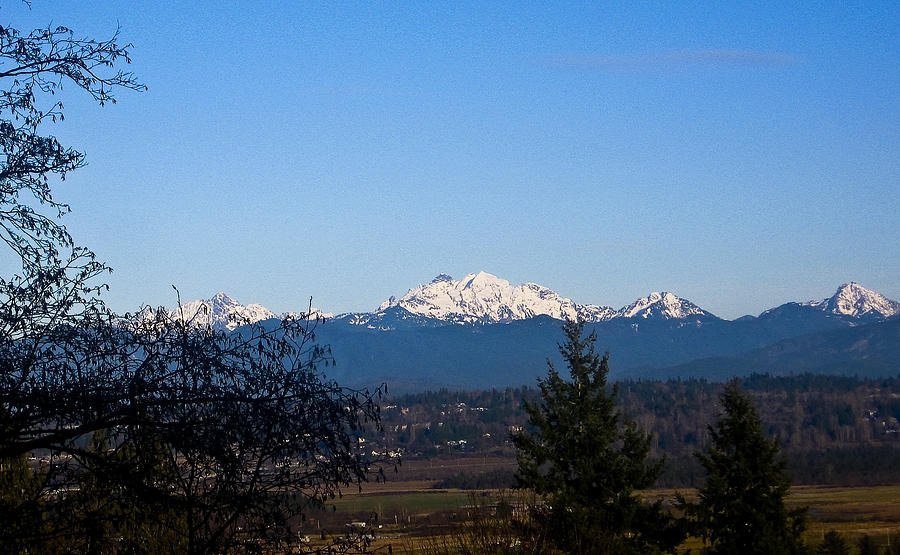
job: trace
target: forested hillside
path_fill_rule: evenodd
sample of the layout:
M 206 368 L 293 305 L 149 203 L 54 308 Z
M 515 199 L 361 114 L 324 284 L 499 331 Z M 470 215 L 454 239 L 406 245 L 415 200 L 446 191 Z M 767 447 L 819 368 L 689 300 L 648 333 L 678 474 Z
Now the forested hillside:
M 796 483 L 853 485 L 900 482 L 900 378 L 870 379 L 805 374 L 791 377 L 750 376 L 741 383 L 758 408 L 767 433 L 780 439 Z M 396 396 L 382 407 L 386 447 L 407 457 L 480 453 L 512 456 L 509 432 L 527 421 L 522 405 L 523 399 L 537 400 L 537 388 L 524 387 L 499 390 L 429 392 Z M 705 446 L 708 439 L 707 427 L 719 415 L 718 399 L 724 384 L 697 380 L 672 380 L 668 381 L 627 381 L 618 383 L 620 402 L 626 413 L 653 434 L 652 457 L 666 457 L 666 469 L 658 485 L 684 486 L 696 484 L 703 475 L 692 454 Z M 494 476 L 494 481 L 510 478 Z

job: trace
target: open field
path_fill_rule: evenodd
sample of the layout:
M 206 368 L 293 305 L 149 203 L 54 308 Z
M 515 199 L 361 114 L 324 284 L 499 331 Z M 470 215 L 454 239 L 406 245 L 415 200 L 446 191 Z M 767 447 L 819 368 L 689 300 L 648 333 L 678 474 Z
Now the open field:
M 850 488 L 838 487 L 822 487 L 802 486 L 793 488 L 789 504 L 809 507 L 810 519 L 810 528 L 807 534 L 807 540 L 817 543 L 828 530 L 836 530 L 852 540 L 864 535 L 882 538 L 886 541 L 890 534 L 892 543 L 900 540 L 900 486 L 859 487 Z
M 428 488 L 435 482 L 457 474 L 466 474 L 475 475 L 500 469 L 514 470 L 518 467 L 514 456 L 511 454 L 506 456 L 489 455 L 474 456 L 437 457 L 422 459 L 411 459 L 403 460 L 396 473 L 389 469 L 385 469 L 386 482 L 379 484 L 365 484 L 366 491 L 402 491 L 407 483 L 427 484 Z
M 472 517 L 473 505 L 485 507 L 496 503 L 503 493 L 499 491 L 468 491 L 449 489 L 431 489 L 434 482 L 426 479 L 367 485 L 362 493 L 349 493 L 336 501 L 336 511 L 329 520 L 329 533 L 341 534 L 340 518 L 345 522 L 374 514 L 378 515 L 375 547 L 386 550 L 389 543 L 393 553 L 420 553 L 441 552 L 436 548 L 458 535 L 458 525 Z M 870 535 L 883 545 L 900 541 L 900 485 L 868 487 L 795 486 L 788 501 L 791 506 L 809 506 L 810 524 L 805 538 L 813 545 L 819 543 L 826 532 L 836 530 L 853 542 L 862 535 Z M 647 490 L 644 495 L 650 498 L 673 499 L 674 489 Z M 698 540 L 692 539 L 684 544 L 684 549 L 701 547 Z M 485 465 L 502 464 L 498 461 L 483 461 Z M 680 490 L 690 498 L 694 491 Z

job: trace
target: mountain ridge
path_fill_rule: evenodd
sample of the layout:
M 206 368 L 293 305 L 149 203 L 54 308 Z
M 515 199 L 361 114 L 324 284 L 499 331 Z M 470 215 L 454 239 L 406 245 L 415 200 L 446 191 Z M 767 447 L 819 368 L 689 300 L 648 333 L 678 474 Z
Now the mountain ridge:
M 654 292 L 616 310 L 609 306 L 578 303 L 544 286 L 531 282 L 513 286 L 506 280 L 480 270 L 457 281 L 447 274 L 440 274 L 427 284 L 421 284 L 408 290 L 402 298 L 391 297 L 382 303 L 373 314 L 398 306 L 421 316 L 460 323 L 500 323 L 544 314 L 559 320 L 579 318 L 587 322 L 602 322 L 618 318 L 631 319 L 719 320 L 720 318 L 690 301 L 667 291 Z M 840 285 L 832 296 L 818 301 L 784 303 L 760 313 L 760 317 L 787 304 L 794 304 L 834 315 L 866 320 L 883 319 L 900 314 L 900 302 L 889 299 L 877 292 L 851 281 Z
M 821 306 L 823 310 L 829 313 L 862 318 L 888 318 L 900 314 L 900 302 L 889 299 L 878 293 L 851 281 L 840 286 L 833 296 L 822 301 L 812 301 L 810 305 L 816 307 Z
M 431 282 L 411 288 L 401 298 L 391 296 L 371 312 L 360 312 L 335 315 L 313 309 L 314 314 L 350 324 L 393 329 L 387 322 L 425 325 L 454 324 L 488 324 L 505 323 L 545 315 L 557 320 L 578 319 L 591 323 L 622 319 L 635 321 L 666 320 L 690 321 L 698 324 L 722 319 L 688 300 L 666 291 L 654 292 L 618 309 L 608 306 L 578 303 L 540 284 L 529 282 L 517 285 L 484 271 L 468 274 L 459 281 L 446 274 L 439 274 Z M 860 321 L 877 321 L 900 314 L 900 303 L 851 281 L 841 285 L 832 296 L 818 301 L 790 302 L 763 311 L 758 317 L 744 316 L 733 321 L 760 318 L 771 318 L 774 314 L 789 311 L 807 311 Z M 244 306 L 221 291 L 209 299 L 192 301 L 169 313 L 175 317 L 229 331 L 243 324 L 279 317 L 294 313 L 277 314 L 261 305 L 253 303 Z M 402 315 L 397 309 L 408 312 L 410 316 Z
M 297 312 L 287 312 L 278 314 L 259 304 L 255 303 L 244 305 L 223 292 L 219 292 L 209 299 L 200 299 L 184 303 L 171 310 L 160 307 L 168 312 L 169 316 L 177 320 L 182 320 L 198 327 L 210 327 L 217 330 L 230 332 L 241 326 L 271 319 L 282 319 L 289 316 L 298 316 Z M 305 315 L 309 312 L 315 317 L 330 317 L 334 315 L 323 313 L 315 308 L 303 312 L 299 316 Z M 138 317 L 150 315 L 152 311 L 143 311 Z
M 577 312 L 577 303 L 535 284 L 512 285 L 496 276 L 471 274 L 459 282 L 446 275 L 410 290 L 408 306 L 419 309 L 419 313 L 410 312 L 397 298 L 390 299 L 373 312 L 338 314 L 315 325 L 316 341 L 333 348 L 341 364 L 328 368 L 328 377 L 350 386 L 363 387 L 379 382 L 390 383 L 393 390 L 445 387 L 505 387 L 531 383 L 546 371 L 548 356 L 552 361 L 562 338 L 560 320 L 535 309 Z M 650 376 L 675 378 L 745 373 L 771 367 L 780 372 L 813 368 L 871 375 L 897 372 L 897 359 L 891 357 L 892 321 L 900 321 L 897 303 L 851 282 L 840 286 L 832 297 L 812 302 L 790 302 L 754 315 L 731 320 L 718 318 L 689 301 L 664 292 L 650 294 L 610 314 L 609 310 L 586 327 L 598 336 L 598 349 L 611 352 L 615 378 Z M 233 315 L 229 320 L 211 323 L 227 330 L 247 311 L 228 295 L 217 295 L 210 303 L 197 305 L 201 314 Z M 189 316 L 193 305 L 187 304 L 179 312 Z M 271 316 L 256 305 L 253 314 Z M 838 366 L 826 369 L 829 355 Z M 465 300 L 466 304 L 452 302 L 454 294 Z M 848 346 L 835 351 L 834 345 Z
M 401 298 L 391 297 L 379 306 L 375 313 L 397 306 L 418 315 L 459 323 L 498 323 L 529 318 L 540 315 L 547 315 L 560 320 L 580 318 L 590 321 L 600 321 L 610 317 L 615 313 L 611 307 L 592 305 L 580 305 L 548 288 L 532 282 L 513 286 L 506 280 L 483 271 L 467 275 L 458 282 L 446 274 L 440 274 L 428 284 L 421 284 L 411 289 Z

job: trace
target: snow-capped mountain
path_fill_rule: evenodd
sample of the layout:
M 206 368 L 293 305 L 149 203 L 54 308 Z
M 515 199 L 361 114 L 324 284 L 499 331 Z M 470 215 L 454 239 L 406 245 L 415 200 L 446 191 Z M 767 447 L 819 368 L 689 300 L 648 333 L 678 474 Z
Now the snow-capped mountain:
M 209 299 L 191 301 L 183 304 L 177 308 L 167 311 L 172 318 L 186 321 L 196 326 L 208 326 L 214 329 L 231 331 L 240 326 L 275 318 L 281 319 L 289 316 L 302 318 L 307 316 L 308 311 L 313 318 L 331 318 L 334 314 L 321 312 L 318 308 L 307 309 L 301 313 L 291 312 L 277 314 L 264 306 L 254 303 L 244 305 L 223 292 L 219 292 Z M 153 311 L 144 310 L 137 318 L 146 318 L 152 316 Z
M 230 331 L 242 325 L 278 317 L 274 312 L 261 305 L 253 303 L 248 305 L 243 305 L 223 292 L 219 292 L 210 299 L 190 301 L 169 312 L 172 317 L 183 320 L 198 326 L 209 326 L 215 329 L 225 329 Z
M 316 317 L 332 318 L 336 323 L 386 330 L 402 327 L 439 326 L 449 323 L 466 324 L 478 323 L 485 324 L 508 322 L 545 315 L 558 320 L 575 319 L 596 323 L 622 319 L 639 321 L 654 320 L 696 321 L 719 320 L 716 316 L 693 303 L 668 292 L 653 292 L 618 310 L 605 306 L 579 304 L 537 283 L 511 285 L 509 281 L 482 271 L 465 276 L 458 281 L 446 274 L 440 274 L 429 283 L 418 285 L 399 298 L 391 297 L 373 312 L 345 314 L 337 317 L 314 308 L 312 314 Z M 900 314 L 900 304 L 853 282 L 841 285 L 831 298 L 803 303 L 790 303 L 764 312 L 761 317 L 785 312 L 785 307 L 792 306 L 801 311 L 821 312 L 850 322 L 880 320 Z M 170 312 L 173 317 L 186 320 L 195 324 L 229 331 L 247 323 L 299 314 L 293 313 L 279 315 L 259 304 L 244 305 L 222 292 L 209 299 L 189 302 Z
M 420 285 L 410 290 L 400 299 L 392 297 L 380 305 L 379 312 L 392 307 L 400 307 L 414 314 L 442 320 L 464 323 L 493 323 L 524 319 L 540 315 L 546 315 L 556 319 L 581 319 L 588 322 L 600 322 L 618 318 L 659 319 L 716 318 L 711 314 L 692 303 L 667 292 L 654 292 L 619 310 L 606 306 L 582 305 L 543 286 L 533 283 L 529 283 L 513 286 L 508 281 L 482 271 L 476 274 L 470 274 L 458 281 L 443 273 L 429 283 Z
M 590 323 L 590 330 L 597 333 L 600 348 L 613 354 L 618 377 L 709 377 L 717 379 L 754 372 L 832 371 L 836 364 L 847 373 L 869 376 L 896 375 L 897 332 L 900 327 L 900 304 L 853 283 L 841 286 L 832 298 L 807 303 L 790 302 L 755 317 L 721 320 L 693 303 L 668 292 L 654 292 L 618 310 L 602 306 L 580 304 L 534 282 L 517 285 L 481 271 L 457 281 L 443 274 L 400 297 L 387 300 L 376 311 L 335 316 L 316 329 L 316 341 L 333 348 L 340 363 L 328 376 L 342 383 L 363 387 L 375 382 L 390 382 L 394 392 L 449 387 L 484 388 L 531 383 L 546 371 L 547 355 L 552 357 L 562 336 L 559 319 L 579 317 Z M 201 325 L 209 325 L 220 330 L 234 330 L 239 324 L 277 316 L 261 305 L 242 305 L 221 292 L 209 300 L 185 303 L 175 315 Z
M 810 301 L 806 306 L 817 308 L 827 313 L 855 318 L 876 319 L 888 318 L 895 315 L 900 314 L 900 303 L 889 299 L 878 293 L 853 282 L 849 282 L 840 286 L 832 297 L 818 301 Z
M 458 281 L 445 274 L 440 274 L 429 283 L 420 285 L 410 290 L 401 298 L 392 297 L 379 306 L 378 313 L 393 307 L 399 307 L 415 314 L 437 319 L 462 323 L 493 323 L 524 319 L 540 315 L 545 315 L 562 320 L 580 317 L 594 322 L 612 317 L 615 311 L 611 308 L 592 305 L 579 305 L 549 289 L 533 282 L 514 286 L 506 280 L 482 271 L 476 274 L 469 274 Z
M 697 317 L 704 318 L 716 318 L 714 315 L 691 302 L 668 292 L 653 292 L 646 297 L 641 298 L 616 312 L 616 317 L 629 318 L 656 319 L 684 319 Z

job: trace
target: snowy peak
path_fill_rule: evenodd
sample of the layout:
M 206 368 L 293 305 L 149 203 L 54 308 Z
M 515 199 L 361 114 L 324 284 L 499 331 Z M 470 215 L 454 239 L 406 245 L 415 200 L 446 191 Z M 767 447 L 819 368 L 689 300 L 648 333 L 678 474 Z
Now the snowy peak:
M 242 325 L 278 317 L 275 313 L 263 306 L 255 303 L 244 306 L 223 292 L 219 292 L 211 298 L 206 300 L 196 300 L 184 304 L 174 310 L 170 311 L 170 315 L 176 319 L 183 320 L 197 326 L 209 326 L 215 329 L 222 329 L 230 331 Z
M 458 284 L 458 289 L 466 289 L 479 290 L 490 289 L 499 291 L 510 288 L 510 283 L 506 280 L 480 270 L 477 274 L 469 274 L 462 279 Z M 445 280 L 442 276 L 450 277 L 445 274 L 437 277 L 440 281 L 447 281 L 452 282 L 452 278 Z
M 517 285 L 484 271 L 467 275 L 458 281 L 446 274 L 439 274 L 428 283 L 419 285 L 399 298 L 391 297 L 382 303 L 375 312 L 346 314 L 334 319 L 349 324 L 381 329 L 393 329 L 399 326 L 419 325 L 430 326 L 452 324 L 486 324 L 510 322 L 544 315 L 559 320 L 579 320 L 596 323 L 614 320 L 659 321 L 671 320 L 697 322 L 719 319 L 690 301 L 669 292 L 653 292 L 618 310 L 605 306 L 579 304 L 542 285 L 530 282 Z M 305 317 L 307 312 L 278 315 L 260 304 L 243 305 L 222 291 L 208 299 L 189 302 L 167 313 L 173 318 L 186 321 L 198 326 L 209 326 L 216 330 L 231 331 L 242 325 L 284 316 Z M 776 313 L 789 306 L 801 311 L 819 311 L 846 319 L 873 321 L 900 315 L 900 304 L 854 282 L 840 285 L 833 297 L 805 303 L 791 303 L 766 311 L 763 315 Z M 334 314 L 324 313 L 313 307 L 312 316 L 318 318 L 334 318 Z M 140 313 L 137 318 L 148 318 L 153 312 Z
M 822 301 L 808 303 L 809 306 L 817 307 L 828 313 L 859 318 L 874 318 L 878 319 L 891 317 L 900 313 L 900 303 L 889 299 L 878 293 L 853 282 L 849 282 L 840 286 L 832 297 Z
M 219 331 L 231 331 L 240 326 L 275 318 L 282 319 L 287 317 L 302 318 L 309 316 L 313 318 L 332 318 L 333 314 L 322 312 L 316 308 L 298 313 L 291 312 L 282 314 L 277 314 L 262 305 L 254 303 L 243 305 L 223 292 L 219 292 L 209 299 L 188 302 L 175 309 L 166 311 L 172 319 L 185 321 L 194 326 L 201 327 L 207 326 Z M 148 318 L 153 316 L 153 310 L 146 310 L 139 313 L 138 318 Z
M 544 315 L 563 320 L 581 318 L 597 321 L 614 313 L 611 308 L 588 305 L 582 306 L 541 285 L 530 283 L 513 286 L 506 280 L 482 271 L 467 275 L 458 282 L 446 274 L 440 274 L 429 283 L 420 285 L 410 290 L 401 298 L 392 297 L 379 306 L 380 312 L 392 307 L 399 307 L 418 315 L 461 323 L 487 323 L 506 322 Z
M 699 317 L 708 318 L 715 318 L 714 315 L 702 309 L 693 303 L 668 292 L 652 292 L 646 297 L 640 298 L 633 303 L 619 310 L 616 315 L 625 318 L 658 319 L 683 319 Z

